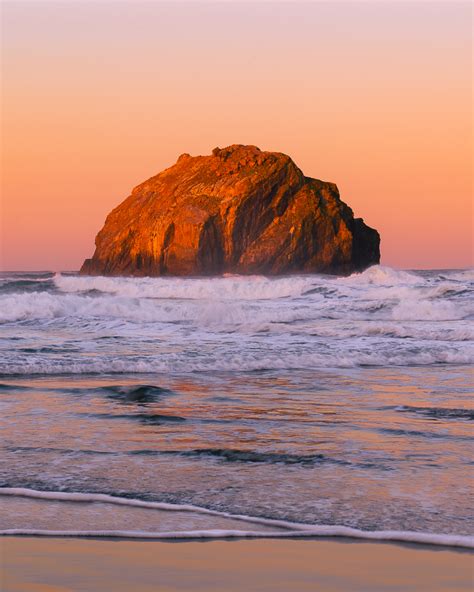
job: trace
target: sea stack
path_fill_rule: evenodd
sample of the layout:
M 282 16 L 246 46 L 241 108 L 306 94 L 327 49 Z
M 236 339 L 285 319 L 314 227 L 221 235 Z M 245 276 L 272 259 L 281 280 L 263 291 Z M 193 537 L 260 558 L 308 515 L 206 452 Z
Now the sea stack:
M 96 238 L 96 249 L 92 258 L 85 260 L 80 272 L 85 275 L 182 276 L 207 276 L 227 273 L 272 275 L 319 272 L 346 274 L 379 263 L 379 233 L 354 216 L 350 207 L 341 200 L 336 184 L 306 177 L 288 155 L 276 152 L 265 152 L 254 146 L 233 145 L 223 149 L 215 148 L 209 156 L 180 155 L 176 164 L 137 186 L 129 197 L 110 213 Z

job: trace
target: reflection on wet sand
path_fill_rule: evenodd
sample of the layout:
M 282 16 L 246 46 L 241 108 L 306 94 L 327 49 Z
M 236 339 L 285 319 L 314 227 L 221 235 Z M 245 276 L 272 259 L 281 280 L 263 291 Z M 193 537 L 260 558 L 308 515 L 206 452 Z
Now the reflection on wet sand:
M 200 589 L 211 592 L 239 592 L 249 590 L 263 592 L 313 591 L 336 592 L 389 592 L 394 590 L 439 592 L 472 590 L 472 554 L 401 545 L 323 541 L 216 541 L 208 543 L 186 542 L 178 543 L 42 539 L 14 538 L 0 541 L 3 560 L 3 586 L 9 592 L 52 592 L 56 590 L 112 590 L 122 592 L 138 589 L 142 592 L 174 592 Z

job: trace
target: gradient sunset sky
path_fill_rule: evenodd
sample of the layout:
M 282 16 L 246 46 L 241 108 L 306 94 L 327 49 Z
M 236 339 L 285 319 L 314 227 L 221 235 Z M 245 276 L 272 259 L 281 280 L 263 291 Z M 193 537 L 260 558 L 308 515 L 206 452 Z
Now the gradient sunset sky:
M 306 175 L 337 183 L 343 200 L 381 234 L 382 264 L 403 268 L 442 268 L 472 266 L 472 144 L 471 3 L 445 2 L 180 2 L 98 1 L 26 2 L 2 2 L 2 269 L 7 270 L 76 270 L 94 251 L 94 238 L 109 211 L 127 196 L 134 186 L 175 162 L 180 153 L 207 154 L 216 146 L 243 143 L 289 154 Z

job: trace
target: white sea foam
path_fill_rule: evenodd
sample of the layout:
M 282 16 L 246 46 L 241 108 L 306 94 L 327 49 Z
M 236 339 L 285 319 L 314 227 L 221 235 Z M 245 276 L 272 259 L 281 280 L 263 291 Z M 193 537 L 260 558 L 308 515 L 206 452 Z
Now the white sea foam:
M 55 285 L 63 292 L 86 292 L 92 290 L 133 298 L 193 299 L 244 300 L 274 299 L 301 295 L 307 288 L 315 283 L 315 276 L 306 276 L 275 278 L 269 278 L 262 276 L 229 276 L 210 278 L 140 278 L 89 276 L 64 276 L 57 273 L 54 278 Z
M 45 491 L 40 491 L 23 488 L 0 488 L 0 495 L 31 498 L 54 501 L 63 501 L 85 503 L 96 502 L 148 509 L 167 511 L 192 512 L 236 520 L 240 520 L 253 523 L 272 526 L 279 528 L 294 529 L 305 528 L 305 525 L 299 525 L 295 523 L 278 520 L 274 520 L 229 513 L 186 504 L 172 504 L 164 502 L 152 502 L 134 499 L 123 498 L 106 494 Z
M 19 488 L 0 488 L 0 495 L 6 495 L 36 498 L 48 500 L 86 503 L 97 502 L 171 511 L 185 511 L 229 518 L 255 524 L 260 524 L 285 529 L 278 532 L 239 530 L 225 530 L 221 529 L 155 532 L 120 530 L 56 530 L 34 529 L 10 529 L 0 530 L 0 536 L 18 536 L 22 535 L 33 536 L 90 537 L 126 538 L 164 540 L 175 539 L 259 538 L 339 537 L 365 540 L 403 542 L 474 549 L 474 537 L 448 534 L 441 534 L 407 531 L 365 531 L 340 525 L 309 525 L 220 512 L 189 505 L 177 505 L 155 502 L 147 502 L 100 494 L 69 493 L 61 492 L 44 492 Z
M 71 294 L 61 295 L 45 293 L 26 293 L 0 297 L 0 321 L 8 322 L 29 320 L 82 319 L 86 321 L 101 319 L 117 319 L 124 321 L 149 323 L 154 322 L 166 323 L 184 321 L 192 321 L 202 325 L 214 324 L 239 324 L 248 321 L 252 322 L 252 317 L 283 322 L 291 322 L 298 316 L 292 308 L 274 308 L 268 309 L 255 303 L 214 301 L 203 299 L 184 303 L 176 300 L 152 300 L 145 298 L 126 298 L 122 296 L 106 295 L 96 297 L 92 296 Z
M 460 320 L 466 316 L 466 309 L 453 302 L 437 302 L 424 299 L 419 299 L 412 297 L 401 301 L 392 309 L 392 318 L 395 320 L 431 321 Z
M 411 351 L 345 351 L 325 354 L 280 354 L 279 358 L 266 355 L 236 354 L 224 360 L 216 359 L 215 355 L 202 356 L 198 359 L 176 356 L 149 358 L 143 360 L 107 358 L 96 360 L 85 359 L 72 362 L 68 359 L 60 360 L 35 360 L 33 356 L 28 356 L 22 362 L 14 361 L 0 364 L 0 373 L 11 375 L 43 374 L 48 375 L 62 374 L 143 373 L 180 373 L 184 374 L 198 372 L 246 372 L 262 370 L 301 370 L 319 368 L 355 368 L 361 366 L 419 366 L 437 364 L 474 364 L 474 348 L 470 345 L 460 349 L 439 348 L 431 351 L 419 351 L 415 353 Z
M 0 352 L 0 372 L 6 374 L 53 373 L 231 371 L 273 369 L 280 370 L 394 365 L 467 364 L 474 362 L 474 352 L 472 348 L 474 304 L 465 272 L 437 274 L 419 274 L 375 266 L 346 278 L 317 275 L 270 278 L 259 276 L 235 276 L 216 278 L 144 278 L 90 277 L 57 274 L 54 278 L 56 290 L 34 292 L 0 293 L 0 321 L 11 333 L 11 340 Z M 20 348 L 19 338 L 38 347 Z M 50 342 L 39 343 L 54 335 L 54 352 Z M 67 347 L 61 352 L 61 338 Z M 99 341 L 111 337 L 116 341 Z
M 274 532 L 263 531 L 227 530 L 217 529 L 207 530 L 154 532 L 119 530 L 72 530 L 12 529 L 0 530 L 0 536 L 34 536 L 57 537 L 121 538 L 165 540 L 208 539 L 239 538 L 323 538 L 330 537 L 377 541 L 378 542 L 387 541 L 397 543 L 405 543 L 474 549 L 474 537 L 425 533 L 409 531 L 363 531 L 349 527 L 329 525 L 309 528 L 302 530 Z
M 409 285 L 419 285 L 423 283 L 423 279 L 419 276 L 402 270 L 396 270 L 387 266 L 375 265 L 360 273 L 355 273 L 347 277 L 338 279 L 340 282 L 352 285 L 359 286 L 373 285 L 380 286 Z
M 298 278 L 271 280 L 260 278 L 188 280 L 176 279 L 85 278 L 60 276 L 55 282 L 71 284 L 77 288 L 63 293 L 48 292 L 9 294 L 0 296 L 0 321 L 48 320 L 64 318 L 103 319 L 113 318 L 135 322 L 169 322 L 187 320 L 205 323 L 244 324 L 255 322 L 289 322 L 302 319 L 332 318 L 370 320 L 383 318 L 397 320 L 461 320 L 474 312 L 473 302 L 439 299 L 453 288 L 448 285 L 415 288 L 405 285 L 372 287 L 366 284 L 362 292 L 356 290 L 342 279 Z M 114 287 L 109 292 L 101 290 L 110 285 Z M 100 290 L 97 295 L 90 295 L 91 290 Z M 280 300 L 289 298 L 288 303 Z

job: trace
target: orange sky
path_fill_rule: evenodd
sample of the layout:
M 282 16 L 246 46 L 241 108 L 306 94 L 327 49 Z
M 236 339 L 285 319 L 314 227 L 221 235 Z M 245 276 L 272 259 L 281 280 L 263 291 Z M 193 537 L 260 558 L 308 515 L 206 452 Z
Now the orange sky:
M 207 154 L 216 146 L 245 142 L 289 154 L 307 175 L 336 182 L 345 201 L 382 235 L 382 263 L 403 268 L 463 267 L 472 265 L 472 230 L 471 3 L 443 2 L 235 2 L 87 2 L 66 0 L 59 2 L 2 2 L 2 269 L 77 269 L 85 258 L 92 255 L 94 237 L 110 210 L 128 195 L 132 187 L 175 162 L 180 153 Z

